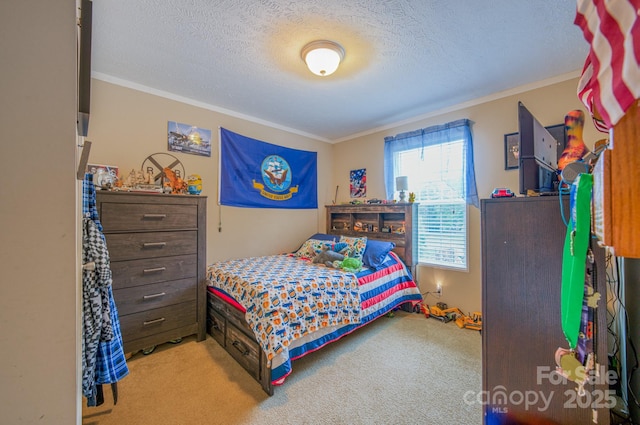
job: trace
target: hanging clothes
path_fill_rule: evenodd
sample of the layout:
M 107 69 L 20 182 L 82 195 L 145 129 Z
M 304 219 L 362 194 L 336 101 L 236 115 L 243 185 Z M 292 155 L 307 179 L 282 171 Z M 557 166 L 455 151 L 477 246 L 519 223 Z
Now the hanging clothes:
M 117 401 L 117 382 L 128 374 L 119 323 L 117 308 L 114 301 L 111 284 L 112 280 L 109 255 L 96 206 L 96 196 L 91 173 L 86 173 L 83 183 L 83 325 L 82 351 L 83 355 L 83 394 L 87 399 L 87 406 L 96 406 L 103 403 L 101 384 L 112 384 L 115 404 Z
M 107 249 L 101 233 L 93 221 L 88 218 L 83 218 L 83 276 L 82 281 L 83 289 L 82 293 L 83 321 L 83 338 L 82 342 L 83 354 L 83 395 L 90 400 L 96 398 L 95 375 L 98 348 L 101 341 L 110 341 L 113 337 L 113 330 L 111 320 L 108 288 L 111 284 L 111 272 L 109 266 L 109 258 Z

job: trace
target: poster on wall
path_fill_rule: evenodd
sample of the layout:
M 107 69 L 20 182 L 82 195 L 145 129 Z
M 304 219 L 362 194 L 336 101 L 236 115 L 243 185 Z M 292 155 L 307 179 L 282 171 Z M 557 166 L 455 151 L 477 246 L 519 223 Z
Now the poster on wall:
M 169 121 L 167 126 L 168 128 L 168 150 L 178 152 L 211 157 L 211 130 L 199 128 L 188 124 L 179 123 L 174 121 Z
M 366 197 L 366 169 L 360 169 L 356 170 L 350 170 L 350 194 L 351 198 L 362 198 Z

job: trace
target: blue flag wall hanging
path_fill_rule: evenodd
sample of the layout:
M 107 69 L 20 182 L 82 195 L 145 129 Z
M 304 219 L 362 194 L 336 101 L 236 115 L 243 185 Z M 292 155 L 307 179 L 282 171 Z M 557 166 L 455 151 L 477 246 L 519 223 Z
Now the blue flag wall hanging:
M 317 198 L 317 153 L 287 148 L 246 137 L 220 127 L 220 152 L 219 201 L 221 205 L 252 208 L 314 209 L 318 207 Z

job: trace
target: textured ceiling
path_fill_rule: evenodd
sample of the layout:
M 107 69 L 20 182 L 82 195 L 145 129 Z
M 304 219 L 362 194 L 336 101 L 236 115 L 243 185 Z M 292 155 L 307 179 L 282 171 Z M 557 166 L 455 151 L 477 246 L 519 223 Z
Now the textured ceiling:
M 93 77 L 163 93 L 327 141 L 333 142 L 528 84 L 571 73 L 577 75 L 583 64 L 589 47 L 574 23 L 576 0 L 292 0 L 93 0 Z M 317 39 L 328 39 L 341 43 L 347 55 L 336 73 L 327 77 L 318 77 L 307 71 L 299 52 L 306 43 Z

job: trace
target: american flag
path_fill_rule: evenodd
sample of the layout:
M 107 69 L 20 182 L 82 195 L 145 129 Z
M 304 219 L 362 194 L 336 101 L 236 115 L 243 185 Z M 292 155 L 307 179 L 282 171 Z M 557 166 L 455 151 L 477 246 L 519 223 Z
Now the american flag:
M 640 0 L 577 0 L 576 17 L 574 23 L 582 29 L 584 37 L 591 47 L 584 66 L 578 89 L 578 95 L 593 117 L 597 128 L 602 131 L 608 131 L 622 118 L 627 110 L 640 95 Z

